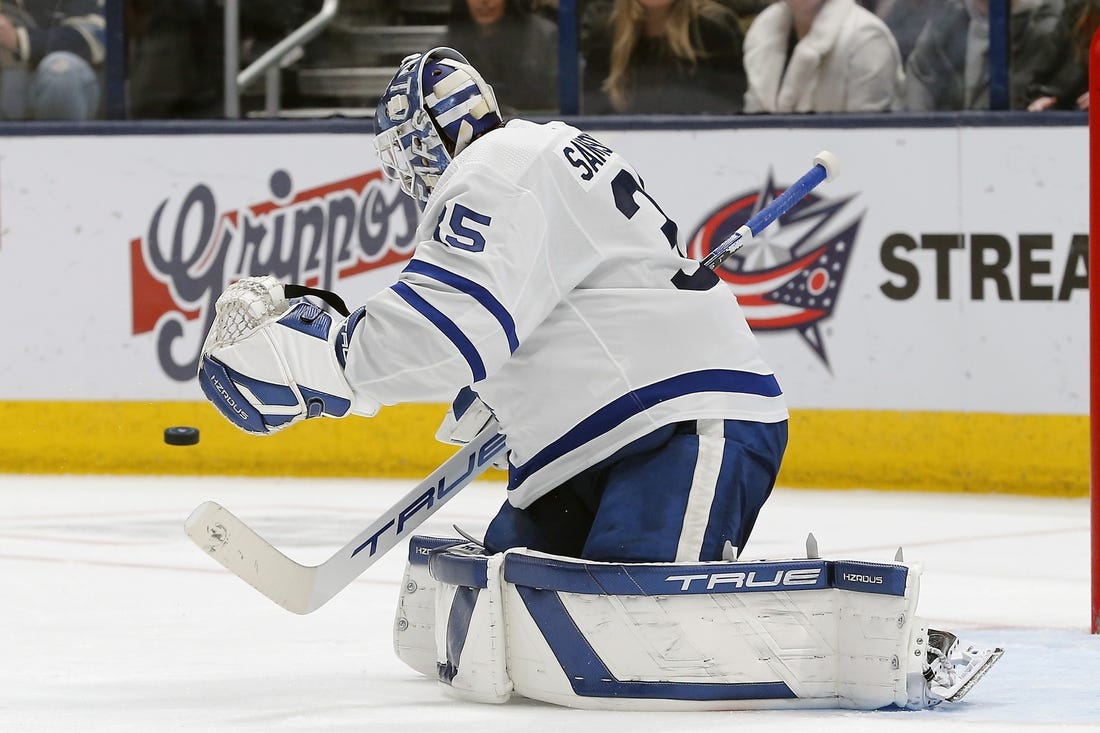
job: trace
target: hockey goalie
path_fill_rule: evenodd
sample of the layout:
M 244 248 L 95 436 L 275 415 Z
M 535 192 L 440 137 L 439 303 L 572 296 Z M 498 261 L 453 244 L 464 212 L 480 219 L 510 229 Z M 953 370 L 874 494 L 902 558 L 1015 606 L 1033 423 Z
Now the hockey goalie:
M 439 47 L 405 59 L 380 100 L 375 145 L 385 173 L 416 201 L 422 212 L 414 255 L 392 285 L 339 318 L 270 277 L 244 278 L 221 295 L 199 365 L 199 381 L 207 398 L 237 427 L 262 436 L 314 417 L 373 416 L 381 406 L 407 402 L 453 402 L 440 436 L 461 444 L 498 427 L 507 447 L 497 456 L 508 471 L 507 498 L 478 541 L 414 536 L 394 631 L 399 658 L 464 699 L 499 703 L 515 695 L 574 707 L 631 709 L 846 708 L 923 708 L 961 699 L 999 657 L 1002 650 L 965 648 L 952 633 L 931 629 L 916 615 L 921 567 L 900 560 L 878 563 L 821 558 L 812 549 L 800 558 L 749 562 L 738 558 L 773 487 L 787 443 L 787 407 L 777 379 L 735 299 L 710 268 L 683 255 L 674 223 L 643 185 L 642 177 L 614 147 L 564 122 L 504 121 L 492 89 L 459 52 Z

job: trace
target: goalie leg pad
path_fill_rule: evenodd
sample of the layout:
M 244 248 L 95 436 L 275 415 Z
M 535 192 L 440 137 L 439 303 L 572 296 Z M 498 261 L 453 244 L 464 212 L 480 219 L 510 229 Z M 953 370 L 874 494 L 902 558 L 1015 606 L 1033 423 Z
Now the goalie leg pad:
M 409 538 L 407 560 L 394 621 L 393 638 L 394 650 L 399 659 L 412 669 L 426 676 L 435 677 L 437 673 L 435 634 L 435 618 L 437 583 L 429 572 L 428 559 L 432 552 L 462 544 L 462 539 L 414 535 Z
M 505 561 L 505 599 L 509 630 L 526 631 L 509 650 L 510 670 L 518 693 L 549 702 L 585 708 L 652 709 L 881 708 L 908 699 L 899 657 L 909 640 L 897 623 L 912 616 L 919 568 L 896 565 L 844 564 L 815 560 L 751 563 L 603 564 L 510 554 Z M 511 664 L 523 655 L 538 664 Z M 550 674 L 552 659 L 561 661 L 556 674 Z
M 940 701 L 926 679 L 928 631 L 915 616 L 921 570 L 920 565 L 810 559 L 770 562 L 656 563 L 600 563 L 517 550 L 487 557 L 468 545 L 431 555 L 430 572 L 438 582 L 437 647 L 442 682 L 454 693 L 469 699 L 504 701 L 511 692 L 537 700 L 579 708 L 644 710 L 928 707 Z
M 501 587 L 501 570 L 504 554 L 485 555 L 480 546 L 471 543 L 430 555 L 429 564 L 432 575 L 438 580 L 436 612 L 436 642 L 438 679 L 450 695 L 463 699 L 488 703 L 504 703 L 512 696 L 513 684 L 508 672 L 506 633 Z

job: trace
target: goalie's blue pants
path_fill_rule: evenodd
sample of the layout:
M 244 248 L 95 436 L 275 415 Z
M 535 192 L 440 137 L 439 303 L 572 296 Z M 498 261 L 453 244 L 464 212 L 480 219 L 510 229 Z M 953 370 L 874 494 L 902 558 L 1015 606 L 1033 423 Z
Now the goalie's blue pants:
M 488 527 L 484 544 L 493 553 L 518 546 L 564 556 L 605 561 L 720 561 L 726 541 L 743 550 L 760 511 L 773 488 L 787 441 L 787 423 L 762 423 L 734 420 L 704 420 L 684 422 L 664 427 L 628 445 L 600 463 L 575 476 L 521 511 L 506 502 Z

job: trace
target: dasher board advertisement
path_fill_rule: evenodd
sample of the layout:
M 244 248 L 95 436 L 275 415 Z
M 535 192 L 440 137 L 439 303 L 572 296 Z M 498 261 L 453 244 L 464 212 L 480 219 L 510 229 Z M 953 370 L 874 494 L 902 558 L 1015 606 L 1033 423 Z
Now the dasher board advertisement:
M 840 161 L 840 177 L 818 188 L 718 271 L 740 301 L 793 408 L 974 411 L 1019 414 L 1086 415 L 1088 394 L 1087 131 L 1083 126 L 1031 128 L 838 128 L 598 131 L 594 136 L 632 161 L 650 193 L 677 224 L 682 248 L 699 259 L 803 173 L 819 150 L 831 150 Z M 227 284 L 244 275 L 270 273 L 282 279 L 337 291 L 352 305 L 391 283 L 415 247 L 416 206 L 382 175 L 369 134 L 217 134 L 10 138 L 0 141 L 0 280 L 10 311 L 2 327 L 10 358 L 0 361 L 0 400 L 199 400 L 194 371 L 215 298 Z

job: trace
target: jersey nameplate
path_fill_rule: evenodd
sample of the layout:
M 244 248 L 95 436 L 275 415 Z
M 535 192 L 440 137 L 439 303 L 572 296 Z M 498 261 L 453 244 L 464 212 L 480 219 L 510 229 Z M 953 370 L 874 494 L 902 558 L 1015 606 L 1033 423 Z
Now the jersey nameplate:
M 591 188 L 599 172 L 616 153 L 585 132 L 573 138 L 561 151 L 562 155 L 573 168 L 578 177 L 578 182 L 586 191 Z

